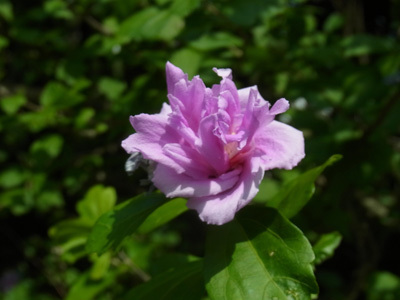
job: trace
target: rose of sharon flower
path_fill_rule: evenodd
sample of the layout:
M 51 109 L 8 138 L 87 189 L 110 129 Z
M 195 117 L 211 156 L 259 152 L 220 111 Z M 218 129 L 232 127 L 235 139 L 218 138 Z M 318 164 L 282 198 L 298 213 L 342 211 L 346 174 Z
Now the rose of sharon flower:
M 197 210 L 201 219 L 207 223 L 220 225 L 232 220 L 236 212 L 249 203 L 258 191 L 258 187 L 264 175 L 264 171 L 275 168 L 292 169 L 304 156 L 304 140 L 302 132 L 290 126 L 274 120 L 275 116 L 286 111 L 289 107 L 288 100 L 278 99 L 273 106 L 263 99 L 255 86 L 237 90 L 230 69 L 213 69 L 222 79 L 220 83 L 208 89 L 198 75 L 191 80 L 179 68 L 168 62 L 166 66 L 167 83 L 169 104 L 164 103 L 160 113 L 151 115 L 143 114 L 130 117 L 130 121 L 136 132 L 122 142 L 122 147 L 129 153 L 140 152 L 145 159 L 155 162 L 155 168 L 152 179 L 154 185 L 169 197 L 188 197 L 187 207 Z

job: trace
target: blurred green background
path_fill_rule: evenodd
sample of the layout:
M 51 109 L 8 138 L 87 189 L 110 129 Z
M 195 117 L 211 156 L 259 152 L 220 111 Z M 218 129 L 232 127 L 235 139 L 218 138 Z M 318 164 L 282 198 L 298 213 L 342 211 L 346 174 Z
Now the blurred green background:
M 256 201 L 269 201 L 284 182 L 323 162 L 334 153 L 343 154 L 343 159 L 327 169 L 316 181 L 316 194 L 295 221 L 313 243 L 324 233 L 339 231 L 343 239 L 334 256 L 317 267 L 316 273 L 320 288 L 320 299 L 400 299 L 400 223 L 400 0 L 369 1 L 353 0 L 222 0 L 218 1 L 186 0 L 81 0 L 14 1 L 0 0 L 0 299 L 118 299 L 124 291 L 179 262 L 190 259 L 187 254 L 202 256 L 205 226 L 192 211 L 151 233 L 134 235 L 117 253 L 96 257 L 85 252 L 84 247 L 88 232 L 100 213 L 117 203 L 149 189 L 138 183 L 147 176 L 142 170 L 129 177 L 123 169 L 128 155 L 120 148 L 120 142 L 133 132 L 128 120 L 130 115 L 158 112 L 166 98 L 164 67 L 168 60 L 180 67 L 191 76 L 200 74 L 208 86 L 219 81 L 211 67 L 231 67 L 238 88 L 257 84 L 262 95 L 272 103 L 282 96 L 290 101 L 291 109 L 279 119 L 303 130 L 306 140 L 306 157 L 296 170 L 268 172 Z M 99 209 L 99 201 L 108 205 Z

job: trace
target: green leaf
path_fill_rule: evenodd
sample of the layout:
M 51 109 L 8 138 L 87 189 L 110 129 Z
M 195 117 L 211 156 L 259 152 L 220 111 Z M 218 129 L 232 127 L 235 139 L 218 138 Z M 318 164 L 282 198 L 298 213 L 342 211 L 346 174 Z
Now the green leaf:
M 353 35 L 347 37 L 342 40 L 341 44 L 344 49 L 344 56 L 349 57 L 367 55 L 371 54 L 388 52 L 393 50 L 395 44 L 393 39 L 363 34 Z
M 175 52 L 171 57 L 170 62 L 179 67 L 187 73 L 189 77 L 191 77 L 197 74 L 202 59 L 202 55 L 199 51 L 189 48 L 184 48 Z
M 318 290 L 311 264 L 314 258 L 314 254 L 308 241 L 304 235 L 298 228 L 272 208 L 250 206 L 238 213 L 236 219 L 229 223 L 219 226 L 210 226 L 207 235 L 204 263 L 204 268 L 206 287 L 211 299 L 215 300 L 224 299 L 274 299 L 278 300 L 295 299 L 310 299 L 312 294 L 317 294 Z
M 2 0 L 1 2 L 0 0 L 0 16 L 4 18 L 4 20 L 8 21 L 9 22 L 13 20 L 14 16 L 13 12 L 13 8 L 11 2 L 6 0 Z
M 99 81 L 98 86 L 99 91 L 105 95 L 109 100 L 117 100 L 121 95 L 126 88 L 126 83 L 112 78 L 106 77 L 104 77 Z
M 44 212 L 48 211 L 53 208 L 63 206 L 64 203 L 62 194 L 57 190 L 50 189 L 44 191 L 38 195 L 37 199 L 35 204 L 38 210 Z
M 148 7 L 133 15 L 123 21 L 119 29 L 118 34 L 123 41 L 126 42 L 130 41 L 131 39 L 138 40 L 142 39 L 142 28 L 144 23 L 149 19 L 155 16 L 159 13 L 158 9 L 154 7 Z
M 174 0 L 169 10 L 171 12 L 181 17 L 185 17 L 187 16 L 200 6 L 200 0 L 193 0 L 189 1 L 185 0 Z
M 128 42 L 132 39 L 137 41 L 142 39 L 153 40 L 164 40 L 168 41 L 171 40 L 179 34 L 184 27 L 184 22 L 181 17 L 168 10 L 160 10 L 154 7 L 149 7 L 128 18 L 121 24 L 118 35 L 122 43 Z
M 53 108 L 47 108 L 36 112 L 27 112 L 20 115 L 19 116 L 20 122 L 24 124 L 30 132 L 37 132 L 43 130 L 43 129 L 52 125 L 55 124 L 60 121 L 60 116 L 57 115 L 57 111 Z
M 77 90 L 71 89 L 68 88 L 59 82 L 54 81 L 48 83 L 45 87 L 40 97 L 40 102 L 43 107 L 53 107 L 58 109 L 62 109 L 70 107 L 75 105 L 79 103 L 84 100 L 84 96 L 78 93 L 77 94 Z
M 0 50 L 2 50 L 2 49 L 7 47 L 9 44 L 9 40 L 6 38 L 0 35 Z
M 169 11 L 160 11 L 160 12 L 143 24 L 142 31 L 143 37 L 150 40 L 157 39 L 168 41 L 172 39 L 177 36 L 184 27 L 184 22 L 182 18 L 174 14 Z
M 136 230 L 151 213 L 160 205 L 165 202 L 165 197 L 160 194 L 144 194 L 138 196 L 119 205 L 113 210 L 102 215 L 95 225 L 88 239 L 87 246 L 87 250 L 90 252 L 96 252 L 100 255 L 111 248 L 116 249 L 125 238 L 135 232 Z
M 30 148 L 30 152 L 34 154 L 37 153 L 41 153 L 39 152 L 46 153 L 50 158 L 54 158 L 57 157 L 60 153 L 62 149 L 64 140 L 62 136 L 58 134 L 52 134 L 42 137 L 41 139 L 37 140 L 32 144 Z
M 125 300 L 145 300 L 152 299 L 175 300 L 187 300 L 189 295 L 191 300 L 201 299 L 204 294 L 204 282 L 202 277 L 203 260 L 198 260 L 200 261 L 191 262 L 163 273 L 149 281 L 129 291 L 123 298 Z
M 315 253 L 315 258 L 314 262 L 316 265 L 321 263 L 329 258 L 333 256 L 335 249 L 340 245 L 342 238 L 341 234 L 338 232 L 334 232 L 326 234 L 325 234 L 321 236 L 321 237 L 313 247 L 314 255 Z
M 296 215 L 304 206 L 311 198 L 315 191 L 315 187 L 314 182 L 327 166 L 329 166 L 341 159 L 342 155 L 333 155 L 323 164 L 304 173 L 300 175 L 286 184 L 284 184 L 281 190 L 268 204 L 268 206 L 276 208 L 281 212 L 285 217 L 290 218 Z
M 333 32 L 336 30 L 340 29 L 344 23 L 344 17 L 337 13 L 333 13 L 328 17 L 323 26 L 324 31 L 329 32 Z
M 96 256 L 94 263 L 91 269 L 90 274 L 91 279 L 98 280 L 104 277 L 108 270 L 110 265 L 112 256 L 111 257 L 111 252 L 106 252 L 100 256 Z
M 394 274 L 386 271 L 382 271 L 373 273 L 369 280 L 367 287 L 367 300 L 380 300 L 384 299 L 387 300 L 391 300 L 400 299 L 400 278 Z
M 82 274 L 73 285 L 64 300 L 77 300 L 75 299 L 83 300 L 87 300 L 96 299 L 97 294 L 98 295 L 112 284 L 115 284 L 115 273 L 109 272 L 106 277 L 102 280 L 95 280 L 91 279 L 89 272 L 85 272 L 87 273 Z
M 56 240 L 56 243 L 61 243 L 67 241 L 76 237 L 85 237 L 89 234 L 91 226 L 90 221 L 79 218 L 69 220 L 64 220 L 56 224 L 49 229 L 49 235 L 51 238 Z
M 115 204 L 116 200 L 116 194 L 114 188 L 110 187 L 105 187 L 101 185 L 97 185 L 88 190 L 84 198 L 77 203 L 76 208 L 79 214 L 79 218 L 61 221 L 53 226 L 49 229 L 49 235 L 54 241 L 61 255 L 63 260 L 72 263 L 81 257 L 87 254 L 85 247 L 88 237 L 94 224 L 101 215 L 111 210 Z M 97 275 L 99 271 L 94 271 Z
M 65 1 L 59 0 L 48 0 L 43 4 L 44 11 L 50 15 L 55 18 L 66 19 L 66 20 L 73 19 L 74 15 L 67 7 L 67 3 Z
M 91 188 L 86 194 L 83 200 L 77 203 L 76 211 L 80 214 L 81 218 L 90 221 L 94 224 L 100 216 L 107 212 L 109 212 L 114 206 L 117 198 L 115 190 L 113 187 L 105 187 L 101 185 L 96 185 Z
M 0 173 L 0 187 L 8 189 L 11 188 L 16 187 L 22 184 L 25 180 L 27 176 L 26 172 L 16 168 L 10 168 Z
M 13 115 L 25 104 L 27 100 L 25 96 L 20 94 L 17 94 L 12 96 L 6 97 L 1 99 L 0 104 L 1 107 L 4 112 L 9 115 Z
M 194 48 L 203 51 L 211 51 L 217 49 L 224 48 L 239 47 L 243 45 L 243 40 L 229 33 L 225 32 L 217 32 L 210 34 L 204 35 L 190 44 Z
M 177 198 L 167 202 L 153 211 L 141 225 L 138 229 L 138 233 L 147 233 L 164 224 L 175 218 L 187 210 L 186 199 L 181 198 Z

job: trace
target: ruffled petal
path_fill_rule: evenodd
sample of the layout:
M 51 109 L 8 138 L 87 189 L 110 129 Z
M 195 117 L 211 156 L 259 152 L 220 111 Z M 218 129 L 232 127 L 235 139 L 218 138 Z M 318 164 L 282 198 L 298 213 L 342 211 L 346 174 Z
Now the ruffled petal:
M 167 197 L 201 197 L 220 194 L 234 186 L 238 180 L 240 175 L 241 169 L 239 168 L 224 174 L 217 178 L 213 178 L 195 179 L 184 174 L 178 174 L 172 169 L 160 164 L 158 164 L 154 172 L 154 176 L 152 180 L 156 187 L 160 189 Z
M 172 143 L 176 143 L 180 140 L 180 136 L 167 124 L 168 116 L 161 114 L 150 115 L 146 114 L 141 114 L 130 118 L 130 120 L 137 133 L 130 135 L 129 137 L 122 141 L 122 146 L 128 153 L 141 152 L 144 158 L 167 165 L 176 169 L 177 172 L 184 172 L 183 166 L 180 166 L 163 152 L 164 145 Z
M 256 97 L 258 104 L 258 106 L 262 106 L 267 104 L 269 107 L 269 102 L 264 99 L 261 95 L 258 90 L 258 87 L 256 85 L 249 87 L 240 89 L 238 90 L 238 94 L 241 107 L 244 109 L 248 106 L 247 105 L 250 95 L 251 90 L 255 90 L 256 92 Z
M 223 68 L 219 69 L 217 68 L 213 68 L 213 71 L 219 76 L 223 78 L 227 78 L 232 80 L 232 70 L 229 68 Z
M 284 98 L 280 98 L 282 99 L 278 99 L 271 108 L 269 112 L 274 115 L 280 114 L 287 111 L 289 108 L 289 102 Z
M 236 212 L 250 202 L 258 192 L 258 187 L 264 175 L 264 170 L 260 167 L 258 158 L 253 158 L 245 164 L 239 179 L 234 187 L 223 193 L 214 196 L 200 197 L 196 197 L 188 199 L 187 206 L 191 209 L 195 209 L 199 214 L 200 219 L 208 224 L 221 225 L 231 221 L 234 217 Z
M 169 62 L 167 62 L 166 67 L 166 77 L 168 93 L 173 95 L 174 91 L 174 87 L 176 83 L 183 79 L 186 81 L 188 80 L 188 76 L 179 68 L 175 66 Z
M 215 134 L 217 127 L 217 123 L 218 119 L 216 113 L 203 118 L 200 124 L 199 131 L 199 137 L 198 144 L 196 145 L 199 152 L 207 160 L 209 164 L 213 167 L 217 174 L 222 174 L 227 170 L 228 166 L 227 156 L 224 150 L 223 143 L 221 139 Z
M 255 144 L 258 150 L 262 151 L 263 166 L 266 170 L 274 168 L 279 168 L 290 169 L 297 165 L 305 156 L 304 147 L 304 138 L 302 132 L 286 124 L 277 121 L 273 121 L 266 126 L 266 127 L 259 130 L 255 138 Z
M 212 169 L 207 163 L 203 157 L 196 151 L 190 147 L 180 144 L 175 143 L 171 143 L 164 146 L 162 151 L 177 164 L 181 166 L 185 174 L 193 178 L 201 179 L 208 178 L 209 174 L 212 173 Z M 182 171 L 178 173 L 183 173 Z M 176 168 L 173 169 L 177 170 Z

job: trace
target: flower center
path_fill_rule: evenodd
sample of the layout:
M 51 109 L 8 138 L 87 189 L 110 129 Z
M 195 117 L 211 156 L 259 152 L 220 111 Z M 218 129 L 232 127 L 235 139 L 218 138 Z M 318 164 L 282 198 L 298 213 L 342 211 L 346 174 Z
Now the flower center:
M 228 155 L 229 159 L 230 159 L 236 155 L 239 152 L 238 147 L 238 142 L 234 141 L 235 142 L 231 142 L 225 145 L 224 148 L 225 151 Z

